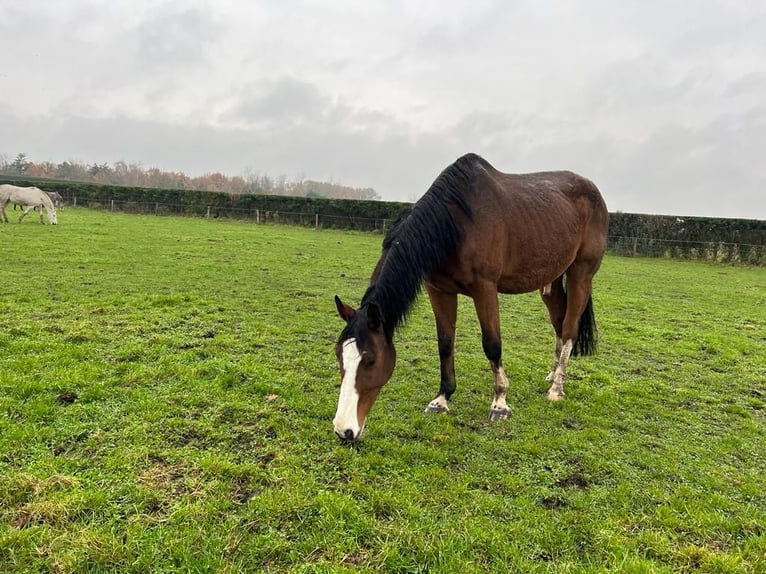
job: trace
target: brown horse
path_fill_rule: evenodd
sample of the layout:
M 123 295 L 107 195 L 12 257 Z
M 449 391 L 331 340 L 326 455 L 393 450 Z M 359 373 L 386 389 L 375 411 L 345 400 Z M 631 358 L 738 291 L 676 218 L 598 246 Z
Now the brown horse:
M 593 182 L 568 171 L 520 174 L 502 174 L 477 154 L 466 154 L 444 170 L 416 204 L 402 213 L 385 237 L 381 255 L 358 311 L 335 298 L 338 313 L 346 322 L 335 347 L 342 380 L 337 411 L 333 422 L 335 432 L 343 441 L 356 440 L 363 431 L 367 415 L 382 386 L 390 379 L 395 363 L 394 333 L 404 322 L 424 282 L 435 315 L 441 375 L 439 394 L 428 405 L 425 412 L 448 412 L 448 401 L 455 390 L 454 347 L 458 293 L 472 297 L 481 328 L 483 348 L 494 376 L 494 397 L 490 409 L 490 420 L 506 419 L 511 411 L 505 400 L 509 382 L 502 366 L 498 292 L 512 294 L 540 290 L 556 334 L 554 366 L 547 378 L 552 384 L 547 394 L 550 400 L 562 400 L 570 355 L 595 352 L 596 334 L 591 295 L 592 280 L 600 265 L 607 245 L 608 209 Z

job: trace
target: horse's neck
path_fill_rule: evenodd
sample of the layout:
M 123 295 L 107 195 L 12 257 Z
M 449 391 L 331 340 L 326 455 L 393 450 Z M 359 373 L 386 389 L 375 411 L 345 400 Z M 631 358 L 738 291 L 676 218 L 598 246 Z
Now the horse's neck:
M 55 207 L 52 201 L 48 195 L 44 192 L 42 192 L 41 197 L 42 203 L 48 213 L 55 211 Z
M 370 279 L 370 285 L 377 283 L 378 278 L 380 274 L 382 268 L 388 255 L 389 249 L 384 249 L 381 254 L 381 256 L 376 264 Z
M 390 334 L 404 322 L 418 295 L 422 278 L 422 273 L 414 267 L 402 265 L 400 261 L 391 261 L 389 257 L 396 257 L 390 250 L 386 249 L 382 254 L 373 272 L 368 289 L 363 298 L 363 302 L 369 301 L 377 304 L 382 313 L 386 327 Z

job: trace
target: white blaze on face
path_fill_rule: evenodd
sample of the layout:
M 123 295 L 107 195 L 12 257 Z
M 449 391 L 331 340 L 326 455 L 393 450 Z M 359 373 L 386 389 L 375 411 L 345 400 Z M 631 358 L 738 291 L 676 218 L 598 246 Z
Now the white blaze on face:
M 348 430 L 352 431 L 352 438 L 357 438 L 363 429 L 359 424 L 357 416 L 357 407 L 359 399 L 359 395 L 356 389 L 356 374 L 361 361 L 361 355 L 358 350 L 355 339 L 349 339 L 343 343 L 342 359 L 344 372 L 336 414 L 333 420 L 334 431 L 343 438 Z

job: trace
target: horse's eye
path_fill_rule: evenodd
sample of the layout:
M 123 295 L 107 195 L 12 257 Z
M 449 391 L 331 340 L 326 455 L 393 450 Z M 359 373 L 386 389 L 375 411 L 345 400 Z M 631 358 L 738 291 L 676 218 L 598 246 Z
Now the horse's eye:
M 375 357 L 372 352 L 367 351 L 363 351 L 361 357 L 361 364 L 366 367 L 369 367 L 375 364 Z

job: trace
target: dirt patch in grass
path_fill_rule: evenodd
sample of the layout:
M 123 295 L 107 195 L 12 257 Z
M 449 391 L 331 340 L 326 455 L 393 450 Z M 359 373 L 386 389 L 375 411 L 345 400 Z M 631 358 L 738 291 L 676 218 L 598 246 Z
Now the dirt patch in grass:
M 68 405 L 74 403 L 78 399 L 78 395 L 73 392 L 65 391 L 57 394 L 56 399 L 57 402 L 62 405 Z
M 245 476 L 235 478 L 232 482 L 231 491 L 232 489 L 232 499 L 236 502 L 242 504 L 246 503 L 254 497 L 260 494 L 263 489 L 252 485 L 250 480 Z
M 586 477 L 581 472 L 577 471 L 555 482 L 555 486 L 562 488 L 575 487 L 582 490 L 587 489 L 590 483 Z
M 549 510 L 554 510 L 562 508 L 569 506 L 569 502 L 564 498 L 557 496 L 545 496 L 540 501 L 541 506 Z
M 201 497 L 204 491 L 198 480 L 199 472 L 195 469 L 179 463 L 172 463 L 155 459 L 137 475 L 137 483 L 165 496 L 169 499 L 175 499 L 186 496 L 197 498 Z M 156 504 L 163 504 L 160 500 Z

